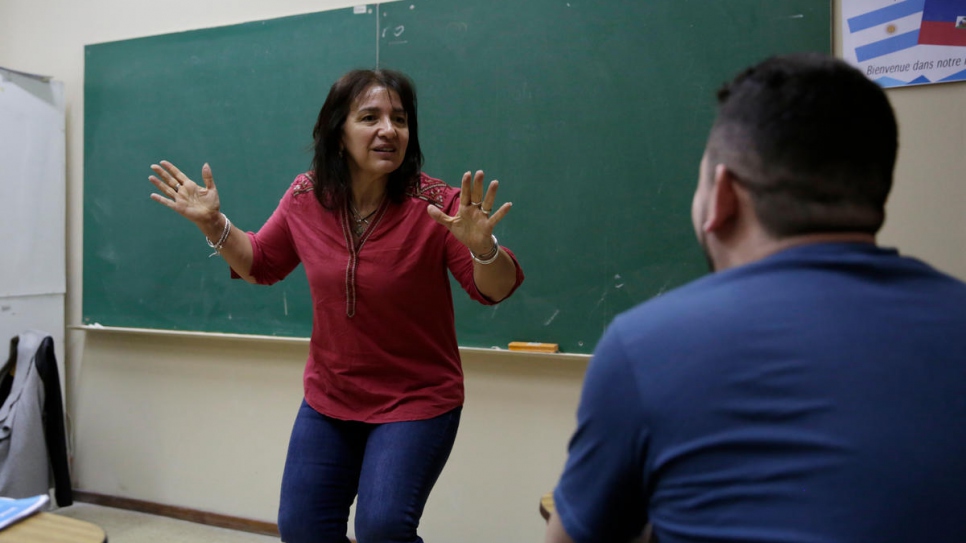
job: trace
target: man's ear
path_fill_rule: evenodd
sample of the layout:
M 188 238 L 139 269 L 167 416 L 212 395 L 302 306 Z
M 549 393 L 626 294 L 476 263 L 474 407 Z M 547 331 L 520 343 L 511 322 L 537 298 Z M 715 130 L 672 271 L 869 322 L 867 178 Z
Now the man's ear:
M 702 228 L 706 232 L 712 232 L 717 231 L 729 224 L 736 218 L 738 211 L 738 196 L 736 192 L 737 177 L 723 164 L 716 164 L 714 174 L 714 180 L 708 202 L 707 214 Z

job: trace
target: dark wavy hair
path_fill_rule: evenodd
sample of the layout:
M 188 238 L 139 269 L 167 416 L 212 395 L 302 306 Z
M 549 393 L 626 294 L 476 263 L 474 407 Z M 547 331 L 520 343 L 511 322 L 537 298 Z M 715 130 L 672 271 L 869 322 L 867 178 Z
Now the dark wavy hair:
M 351 177 L 346 158 L 340 155 L 340 150 L 344 126 L 349 112 L 355 100 L 372 86 L 382 86 L 397 93 L 407 114 L 409 135 L 408 145 L 402 165 L 390 174 L 387 186 L 387 196 L 391 201 L 398 202 L 402 200 L 407 189 L 417 181 L 423 164 L 423 157 L 419 143 L 416 98 L 415 88 L 411 80 L 401 72 L 390 70 L 368 70 L 358 69 L 346 73 L 333 84 L 319 113 L 313 132 L 313 145 L 314 153 L 312 164 L 314 193 L 319 202 L 328 210 L 339 209 L 345 206 L 350 196 L 351 188 Z
M 766 230 L 777 237 L 826 232 L 877 232 L 884 222 L 886 201 L 891 188 L 898 147 L 898 130 L 895 116 L 884 91 L 861 72 L 839 59 L 815 52 L 770 58 L 743 72 L 719 90 L 717 117 L 710 135 L 707 150 L 710 163 L 724 163 L 750 192 L 755 210 Z

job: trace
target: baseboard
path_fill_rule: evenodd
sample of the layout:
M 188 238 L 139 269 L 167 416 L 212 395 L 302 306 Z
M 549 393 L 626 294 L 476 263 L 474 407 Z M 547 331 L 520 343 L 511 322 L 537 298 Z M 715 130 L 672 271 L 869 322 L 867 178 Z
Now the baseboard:
M 218 527 L 264 535 L 279 537 L 277 524 L 180 507 L 133 499 L 106 495 L 73 489 L 74 501 L 121 509 L 135 511 Z

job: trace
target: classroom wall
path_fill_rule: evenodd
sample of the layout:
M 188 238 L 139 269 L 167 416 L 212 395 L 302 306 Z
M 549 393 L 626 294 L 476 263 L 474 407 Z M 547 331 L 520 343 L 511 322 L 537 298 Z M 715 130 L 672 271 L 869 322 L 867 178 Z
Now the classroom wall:
M 287 437 L 301 394 L 301 373 L 307 348 L 306 342 L 239 340 L 68 330 L 66 347 L 68 410 L 73 438 L 75 487 L 91 491 L 273 522 Z M 552 487 L 561 468 L 586 361 L 578 357 L 560 359 L 473 351 L 465 354 L 467 400 L 456 448 L 423 517 L 427 541 L 539 541 L 543 524 L 536 509 L 540 495 Z M 149 0 L 0 0 L 0 66 L 54 76 L 66 84 L 68 108 L 67 323 L 81 322 L 83 166 L 83 45 L 88 44 L 263 19 L 352 5 L 339 0 Z M 960 159 L 966 136 L 966 86 L 951 84 L 888 91 L 898 113 L 902 136 L 896 183 L 881 241 L 927 260 L 966 280 L 966 183 L 962 183 Z M 151 191 L 145 179 L 131 179 Z

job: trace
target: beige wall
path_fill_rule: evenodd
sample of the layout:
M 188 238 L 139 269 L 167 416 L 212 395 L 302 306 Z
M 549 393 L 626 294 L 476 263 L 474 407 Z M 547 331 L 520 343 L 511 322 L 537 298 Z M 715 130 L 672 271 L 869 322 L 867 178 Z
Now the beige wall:
M 273 521 L 278 501 L 278 488 L 288 434 L 301 394 L 300 376 L 307 347 L 306 343 L 74 331 L 67 333 L 68 405 L 74 440 L 76 486 L 84 490 Z M 467 402 L 456 448 L 423 517 L 427 541 L 539 541 L 543 530 L 536 508 L 540 494 L 552 488 L 562 464 L 586 363 L 584 359 L 466 352 Z M 83 157 L 83 46 L 87 44 L 275 17 L 352 5 L 339 0 L 86 0 L 0 0 L 0 66 L 54 76 L 66 84 L 68 103 L 68 323 L 81 321 Z M 963 83 L 888 91 L 901 120 L 901 150 L 896 184 L 881 240 L 966 279 L 966 215 L 966 186 L 960 173 L 966 130 L 966 88 Z
M 287 439 L 301 396 L 301 372 L 307 348 L 305 342 L 199 338 L 89 331 L 82 354 L 82 368 L 76 375 L 72 396 L 77 457 L 75 463 L 78 488 L 274 522 Z M 457 441 L 449 463 L 428 503 L 422 531 L 427 541 L 540 541 L 544 524 L 538 513 L 539 497 L 552 488 L 561 468 L 586 362 L 579 358 L 554 359 L 545 355 L 493 356 L 474 350 L 463 353 L 468 394 Z

